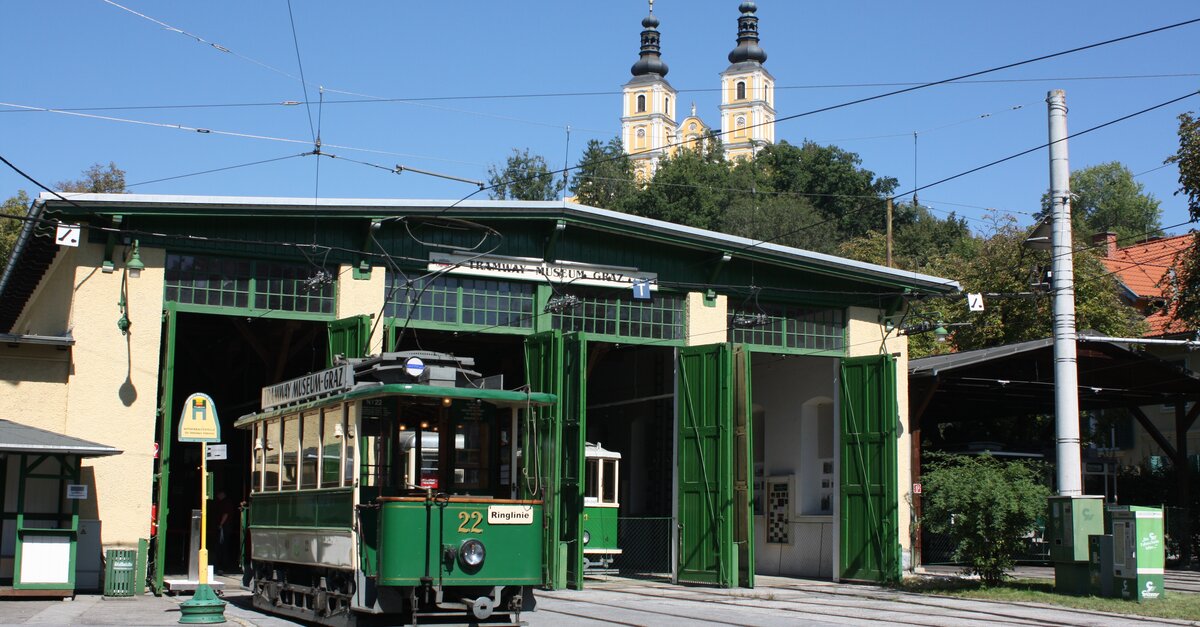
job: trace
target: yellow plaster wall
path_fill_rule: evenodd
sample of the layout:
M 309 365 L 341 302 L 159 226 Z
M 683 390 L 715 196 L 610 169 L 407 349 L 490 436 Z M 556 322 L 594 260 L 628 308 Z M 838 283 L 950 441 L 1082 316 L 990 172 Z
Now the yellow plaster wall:
M 381 320 L 376 326 L 375 322 L 381 316 L 386 296 L 386 269 L 382 267 L 373 267 L 369 280 L 355 280 L 352 276 L 352 266 L 342 265 L 339 270 L 336 310 L 339 319 L 357 315 L 369 315 L 373 317 L 372 324 L 374 330 L 368 344 L 370 354 L 381 352 L 385 336 L 385 330 Z
M 92 467 L 95 475 L 94 501 L 102 524 L 102 540 L 105 546 L 135 546 L 138 538 L 147 537 L 149 529 L 153 473 L 156 465 L 153 454 L 157 404 L 162 320 L 165 252 L 161 249 L 143 247 L 139 253 L 146 267 L 138 278 L 127 277 L 127 314 L 132 324 L 128 336 L 121 335 L 116 323 L 119 316 L 117 301 L 122 287 L 124 247 L 118 246 L 113 257 L 119 268 L 110 275 L 96 270 L 102 262 L 103 246 L 91 245 L 78 249 L 71 323 L 76 343 L 73 352 L 73 371 L 67 393 L 67 434 L 122 449 L 122 455 L 85 461 L 85 467 Z
M 911 545 L 911 510 L 909 501 L 912 484 L 911 453 L 911 439 L 908 427 L 908 392 L 907 369 L 908 364 L 907 337 L 899 335 L 894 331 L 885 337 L 884 328 L 880 321 L 880 310 L 867 308 L 850 307 L 847 316 L 847 353 L 849 357 L 876 355 L 886 352 L 896 356 L 896 393 L 900 428 L 897 442 L 898 486 L 897 502 L 898 506 L 899 538 L 907 560 Z
M 57 354 L 31 352 L 0 358 L 0 365 L 5 381 L 0 392 L 0 408 L 13 420 L 121 449 L 121 455 L 84 460 L 83 477 L 89 484 L 89 499 L 81 504 L 81 517 L 102 519 L 102 543 L 106 546 L 136 546 L 138 538 L 147 536 L 149 527 L 159 369 L 164 253 L 159 249 L 141 248 L 141 258 L 147 267 L 138 278 L 127 278 L 127 307 L 132 326 L 126 338 L 117 327 L 125 246 L 115 247 L 116 273 L 101 273 L 104 245 L 85 243 L 60 255 L 14 327 L 20 333 L 58 334 L 69 329 L 76 342 L 70 351 Z M 6 410 L 14 405 L 23 409 L 14 413 Z
M 54 432 L 61 432 L 65 429 L 66 409 L 66 386 L 70 371 L 70 351 L 49 346 L 29 345 L 6 346 L 0 346 L 0 418 Z
M 705 305 L 704 293 L 692 292 L 687 294 L 687 334 L 686 345 L 694 346 L 725 342 L 727 337 L 727 297 L 719 294 L 712 306 Z

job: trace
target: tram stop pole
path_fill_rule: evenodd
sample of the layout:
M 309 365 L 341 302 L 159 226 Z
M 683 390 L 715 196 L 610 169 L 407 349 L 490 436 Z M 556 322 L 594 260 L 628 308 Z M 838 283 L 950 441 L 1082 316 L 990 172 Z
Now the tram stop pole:
M 224 611 L 226 603 L 217 596 L 209 584 L 208 575 L 207 526 L 207 501 L 208 493 L 207 448 L 209 442 L 220 442 L 220 427 L 214 403 L 206 394 L 192 394 L 185 402 L 179 428 L 179 442 L 201 442 L 201 471 L 200 488 L 201 511 L 198 585 L 191 599 L 181 604 L 180 624 L 213 624 L 226 622 Z

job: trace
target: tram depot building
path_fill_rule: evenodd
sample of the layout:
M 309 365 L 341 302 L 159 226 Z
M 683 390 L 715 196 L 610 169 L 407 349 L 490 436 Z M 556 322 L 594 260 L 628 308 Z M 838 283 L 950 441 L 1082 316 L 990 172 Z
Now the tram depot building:
M 579 459 L 587 443 L 621 454 L 616 488 L 622 521 L 666 521 L 650 534 L 621 531 L 622 558 L 657 560 L 654 570 L 677 581 L 752 587 L 754 573 L 874 581 L 901 577 L 910 544 L 906 338 L 896 330 L 908 296 L 952 294 L 959 286 L 947 280 L 564 202 L 361 200 L 84 194 L 65 201 L 45 193 L 34 205 L 0 286 L 0 419 L 97 445 L 114 454 L 81 459 L 74 499 L 77 521 L 98 520 L 103 548 L 132 547 L 149 538 L 149 578 L 160 590 L 164 578 L 187 572 L 192 510 L 200 506 L 200 446 L 175 440 L 183 399 L 196 392 L 213 398 L 227 458 L 208 462 L 216 491 L 243 502 L 251 490 L 252 437 L 232 423 L 261 409 L 262 387 L 326 368 L 333 357 L 419 349 L 472 358 L 479 373 L 502 376 L 503 388 L 556 393 L 562 457 Z M 0 586 L 12 582 L 20 543 L 18 529 L 67 496 L 17 491 L 24 455 L 0 454 Z M 555 587 L 583 586 L 579 564 L 566 564 L 550 583 Z M 561 499 L 582 502 L 582 483 L 577 476 L 560 487 Z M 80 524 L 59 514 L 41 522 L 50 527 Z M 501 484 L 518 480 L 506 465 L 492 476 Z M 557 538 L 567 548 L 580 538 Z

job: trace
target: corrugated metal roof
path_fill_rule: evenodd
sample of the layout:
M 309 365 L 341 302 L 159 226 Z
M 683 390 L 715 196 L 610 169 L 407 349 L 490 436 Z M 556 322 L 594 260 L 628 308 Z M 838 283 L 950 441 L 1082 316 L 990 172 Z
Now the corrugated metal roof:
M 6 420 L 0 419 L 0 452 L 51 453 L 62 453 L 86 457 L 108 456 L 123 453 L 119 449 L 21 424 Z
M 951 293 L 961 289 L 957 281 L 770 243 L 564 201 L 553 201 L 386 199 L 256 197 L 136 194 L 81 194 L 70 197 L 73 203 L 90 209 L 108 206 L 190 209 L 201 212 L 235 208 L 268 213 L 302 208 L 311 211 L 315 206 L 332 213 L 372 210 L 378 213 L 409 213 L 416 215 L 426 212 L 441 215 L 470 214 L 483 210 L 503 209 L 506 216 L 549 217 L 571 217 L 623 227 L 627 230 L 659 233 L 710 245 L 736 255 L 741 251 L 753 250 L 779 259 L 834 270 L 851 271 L 891 283 L 900 282 L 915 288 L 941 293 Z M 44 193 L 38 198 L 51 206 L 66 204 L 52 195 Z

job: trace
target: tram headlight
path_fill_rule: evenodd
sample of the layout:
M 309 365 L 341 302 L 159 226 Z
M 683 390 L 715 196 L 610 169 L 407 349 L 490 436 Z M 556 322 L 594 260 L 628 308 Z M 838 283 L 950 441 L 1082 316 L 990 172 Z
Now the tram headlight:
M 583 534 L 583 544 L 586 545 L 590 543 L 590 532 L 585 530 Z
M 486 551 L 482 542 L 476 539 L 468 539 L 461 544 L 458 554 L 459 560 L 464 569 L 473 570 L 479 569 L 482 565 L 486 556 Z

